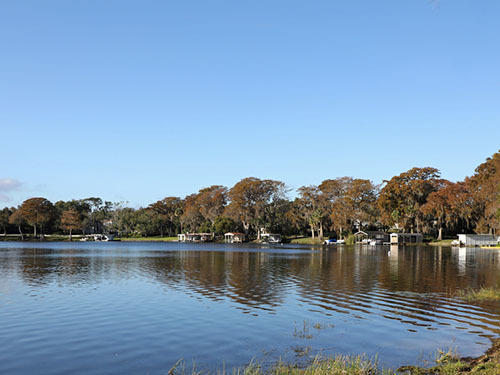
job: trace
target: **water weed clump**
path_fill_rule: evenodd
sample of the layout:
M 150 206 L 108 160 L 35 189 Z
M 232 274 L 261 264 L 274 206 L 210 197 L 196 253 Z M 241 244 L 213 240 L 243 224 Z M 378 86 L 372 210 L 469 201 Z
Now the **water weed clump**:
M 470 289 L 460 290 L 456 293 L 456 296 L 465 300 L 469 302 L 492 301 L 500 301 L 500 287 L 492 287 L 486 288 L 482 287 L 481 289 L 477 290 Z
M 312 329 L 310 328 L 312 328 L 317 331 L 319 331 L 334 327 L 334 324 L 321 322 L 312 323 L 312 322 L 308 320 L 304 320 L 302 326 L 302 327 L 297 328 L 297 326 L 294 327 L 294 337 L 300 338 L 311 339 L 313 338 Z

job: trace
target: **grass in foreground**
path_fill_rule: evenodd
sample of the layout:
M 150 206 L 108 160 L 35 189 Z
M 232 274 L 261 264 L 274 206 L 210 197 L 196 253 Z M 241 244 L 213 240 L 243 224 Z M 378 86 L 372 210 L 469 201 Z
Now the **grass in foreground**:
M 460 359 L 456 353 L 449 350 L 447 353 L 440 351 L 440 355 L 436 360 L 437 365 L 429 368 L 407 367 L 403 367 L 397 370 L 399 373 L 412 375 L 425 375 L 429 374 L 436 375 L 464 375 L 468 374 L 487 375 L 496 375 L 500 374 L 500 340 L 497 340 L 485 354 L 477 358 L 464 358 Z
M 258 363 L 252 362 L 245 367 L 217 370 L 214 375 L 387 375 L 391 374 L 418 375 L 465 375 L 469 374 L 484 375 L 500 375 L 500 339 L 492 344 L 492 346 L 484 355 L 477 358 L 464 358 L 460 359 L 454 350 L 438 351 L 435 361 L 435 366 L 429 367 L 404 366 L 395 371 L 380 368 L 377 358 L 369 358 L 365 355 L 351 356 L 338 355 L 326 358 L 317 356 L 306 366 L 291 365 L 280 361 L 273 367 L 265 369 Z M 185 364 L 180 361 L 169 370 L 167 375 L 210 375 L 210 371 L 199 371 L 194 365 L 192 370 L 186 370 Z
M 379 370 L 376 359 L 370 359 L 364 356 L 339 356 L 326 358 L 316 357 L 307 367 L 301 367 L 280 362 L 268 369 L 263 369 L 259 363 L 252 362 L 245 367 L 236 368 L 229 370 L 224 368 L 216 372 L 217 375 L 311 375 L 382 375 L 396 374 L 393 372 Z M 168 371 L 168 375 L 210 375 L 210 372 L 197 370 L 195 367 L 190 371 L 186 371 L 184 364 L 177 363 L 173 368 Z
M 500 288 L 496 287 L 492 287 L 488 288 L 482 288 L 478 290 L 468 289 L 458 291 L 455 295 L 469 302 L 484 301 L 500 301 Z

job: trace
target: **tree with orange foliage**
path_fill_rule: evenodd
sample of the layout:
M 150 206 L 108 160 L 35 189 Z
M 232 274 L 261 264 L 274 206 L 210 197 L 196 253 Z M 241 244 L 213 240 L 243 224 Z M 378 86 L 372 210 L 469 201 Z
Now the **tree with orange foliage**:
M 305 221 L 309 224 L 311 233 L 313 240 L 315 237 L 315 232 L 318 232 L 318 236 L 321 241 L 323 239 L 324 223 L 327 218 L 329 213 L 328 211 L 327 202 L 324 196 L 318 186 L 313 185 L 309 186 L 303 186 L 298 189 L 299 197 L 296 201 L 296 205 L 298 205 L 299 209 L 302 214 Z
M 421 207 L 421 211 L 424 215 L 428 215 L 430 220 L 434 220 L 438 230 L 438 240 L 442 240 L 443 228 L 449 229 L 456 228 L 460 225 L 462 225 L 461 229 L 466 229 L 470 227 L 472 221 L 476 215 L 473 199 L 464 182 L 453 183 L 444 179 L 442 188 L 430 194 L 427 199 L 427 203 Z
M 288 191 L 284 182 L 273 180 L 263 180 L 253 177 L 249 177 L 240 181 L 229 191 L 228 195 L 230 202 L 225 212 L 227 216 L 238 222 L 241 222 L 246 234 L 252 229 L 256 232 L 258 241 L 260 238 L 260 228 L 268 228 L 271 224 L 268 222 L 269 216 L 274 215 L 275 211 L 279 210 L 281 204 L 284 200 Z
M 72 231 L 81 229 L 82 225 L 82 221 L 79 213 L 75 210 L 67 210 L 62 212 L 61 219 L 61 228 L 64 230 L 68 230 L 69 232 L 69 240 L 72 241 Z
M 404 172 L 388 181 L 384 181 L 385 185 L 381 191 L 377 203 L 380 210 L 382 222 L 387 225 L 391 225 L 398 224 L 405 231 L 415 231 L 419 232 L 423 229 L 424 221 L 424 215 L 421 210 L 421 207 L 426 204 L 429 194 L 438 190 L 443 184 L 443 180 L 440 179 L 440 174 L 439 170 L 429 167 L 423 168 L 413 168 L 406 172 Z
M 481 233 L 488 232 L 492 234 L 500 229 L 500 150 L 476 168 L 475 173 L 472 177 L 466 179 L 466 183 L 471 193 L 476 208 L 480 213 L 476 226 L 476 232 Z
M 22 227 L 26 222 L 22 214 L 22 213 L 23 212 L 18 209 L 12 208 L 12 213 L 9 218 L 9 223 L 17 226 L 21 237 L 21 240 L 24 240 L 24 235 L 22 231 Z
M 222 215 L 225 209 L 227 202 L 227 197 L 228 189 L 224 186 L 218 185 L 214 185 L 209 187 L 201 189 L 197 194 L 195 202 L 198 207 L 199 212 L 205 221 L 209 221 L 213 227 L 216 218 Z
M 54 207 L 50 201 L 45 198 L 40 198 L 32 198 L 25 200 L 16 212 L 23 217 L 26 222 L 33 227 L 34 232 L 33 233 L 35 238 L 37 235 L 37 227 L 40 226 L 43 233 L 43 225 L 48 223 L 52 220 L 55 213 Z

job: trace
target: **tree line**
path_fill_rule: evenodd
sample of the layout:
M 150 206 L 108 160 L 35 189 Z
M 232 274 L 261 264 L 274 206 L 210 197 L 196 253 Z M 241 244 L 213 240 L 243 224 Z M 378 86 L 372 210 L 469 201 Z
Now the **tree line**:
M 23 239 L 28 231 L 35 237 L 49 233 L 84 234 L 114 232 L 122 236 L 174 236 L 179 233 L 196 232 L 212 232 L 220 235 L 226 232 L 243 232 L 258 239 L 262 228 L 271 233 L 280 233 L 287 236 L 302 235 L 321 238 L 328 236 L 343 238 L 359 230 L 394 230 L 435 235 L 438 239 L 461 232 L 496 233 L 500 228 L 500 151 L 476 168 L 475 173 L 459 182 L 452 182 L 442 178 L 439 170 L 431 167 L 413 168 L 377 185 L 367 179 L 344 177 L 324 180 L 320 184 L 304 186 L 297 189 L 295 199 L 290 199 L 291 190 L 281 181 L 251 177 L 243 179 L 230 188 L 220 185 L 207 187 L 183 198 L 168 196 L 143 208 L 135 209 L 120 203 L 114 203 L 95 197 L 77 200 L 52 202 L 44 198 L 29 198 L 17 207 L 5 207 L 0 212 L 0 226 L 4 233 L 18 233 Z

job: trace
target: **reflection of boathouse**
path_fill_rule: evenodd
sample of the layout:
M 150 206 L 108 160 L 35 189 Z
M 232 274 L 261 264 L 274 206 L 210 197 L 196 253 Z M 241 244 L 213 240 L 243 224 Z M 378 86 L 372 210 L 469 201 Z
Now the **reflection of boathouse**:
M 178 241 L 181 242 L 206 242 L 213 241 L 214 237 L 214 233 L 189 233 L 185 234 L 178 234 Z
M 376 245 L 381 245 L 385 243 L 389 243 L 390 238 L 390 234 L 380 231 L 359 231 L 354 234 L 356 243 Z
M 394 244 L 403 244 L 418 243 L 422 243 L 423 241 L 423 235 L 419 233 L 391 233 L 390 236 L 390 241 L 391 245 Z
M 228 243 L 240 243 L 244 242 L 245 238 L 245 234 L 241 233 L 229 232 L 227 233 L 225 233 L 225 242 Z

